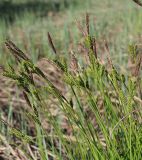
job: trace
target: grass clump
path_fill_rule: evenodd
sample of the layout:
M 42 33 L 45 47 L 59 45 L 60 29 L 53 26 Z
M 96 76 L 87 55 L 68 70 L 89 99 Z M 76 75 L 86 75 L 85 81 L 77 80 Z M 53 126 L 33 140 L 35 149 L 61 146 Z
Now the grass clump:
M 142 141 L 141 108 L 142 104 L 141 95 L 141 54 L 137 51 L 137 46 L 133 45 L 130 46 L 129 51 L 131 56 L 138 60 L 133 61 L 133 72 L 125 75 L 117 70 L 111 59 L 109 48 L 107 42 L 104 43 L 105 53 L 106 51 L 107 62 L 105 63 L 98 54 L 96 44 L 96 39 L 90 33 L 89 17 L 87 13 L 86 18 L 86 27 L 85 31 L 79 23 L 79 28 L 83 35 L 83 47 L 86 51 L 85 54 L 88 58 L 88 62 L 80 60 L 72 50 L 68 60 L 63 59 L 58 53 L 56 49 L 50 34 L 48 34 L 49 43 L 57 57 L 53 60 L 48 60 L 52 65 L 56 67 L 61 71 L 64 82 L 64 87 L 68 90 L 66 94 L 61 92 L 39 67 L 34 64 L 27 55 L 20 50 L 13 42 L 9 41 L 5 42 L 7 47 L 15 58 L 15 61 L 17 65 L 17 70 L 15 70 L 13 65 L 4 70 L 4 76 L 8 77 L 14 80 L 22 91 L 26 101 L 30 108 L 30 112 L 25 114 L 29 119 L 33 121 L 35 127 L 34 129 L 35 135 L 33 136 L 30 132 L 26 134 L 16 129 L 5 122 L 11 130 L 12 134 L 21 140 L 21 145 L 17 146 L 31 159 L 41 159 L 45 160 L 50 159 L 68 159 L 75 160 L 80 159 L 84 160 L 89 159 L 101 160 L 110 159 L 142 159 L 142 152 L 141 145 Z M 62 114 L 67 122 L 67 130 L 63 130 L 60 121 L 56 120 L 49 108 L 47 101 L 49 95 L 57 100 L 57 106 L 62 112 Z M 47 131 L 42 120 L 46 118 L 51 127 L 50 131 Z M 44 81 L 43 85 L 39 86 L 35 79 L 35 75 Z M 38 155 L 34 154 L 36 149 Z M 27 145 L 31 149 L 26 149 Z

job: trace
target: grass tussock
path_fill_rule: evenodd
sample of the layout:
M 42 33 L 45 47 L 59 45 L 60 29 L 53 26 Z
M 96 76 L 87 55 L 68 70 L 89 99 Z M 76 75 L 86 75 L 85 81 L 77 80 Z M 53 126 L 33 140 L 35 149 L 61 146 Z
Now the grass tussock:
M 87 13 L 86 17 L 85 30 L 78 21 L 78 26 L 83 36 L 82 47 L 85 53 L 79 56 L 71 50 L 70 54 L 68 59 L 62 58 L 56 49 L 50 34 L 48 33 L 49 44 L 56 55 L 54 60 L 47 59 L 48 63 L 55 67 L 61 74 L 66 92 L 62 92 L 46 74 L 42 68 L 35 65 L 27 55 L 22 51 L 11 41 L 7 41 L 5 43 L 11 54 L 15 58 L 16 70 L 14 64 L 4 69 L 3 75 L 15 81 L 17 85 L 23 93 L 26 102 L 30 109 L 31 110 L 24 115 L 34 123 L 34 134 L 23 132 L 17 128 L 15 128 L 5 121 L 2 120 L 4 124 L 8 126 L 9 132 L 21 141 L 16 146 L 21 154 L 20 155 L 26 159 L 40 159 L 45 160 L 56 159 L 87 160 L 124 159 L 142 159 L 142 112 L 141 108 L 142 104 L 141 83 L 141 68 L 142 56 L 138 45 L 130 45 L 128 51 L 130 56 L 129 63 L 129 73 L 123 74 L 116 68 L 111 59 L 109 47 L 106 41 L 104 43 L 104 52 L 106 60 L 99 55 L 97 49 L 97 39 L 90 34 L 90 27 L 89 16 Z M 56 107 L 60 110 L 61 114 L 57 120 L 49 107 L 49 102 L 47 101 L 51 98 L 57 102 Z M 42 86 L 36 81 L 35 76 L 41 81 L 43 81 Z M 88 61 L 83 61 L 84 54 Z M 47 130 L 46 125 L 50 125 L 50 130 Z M 66 128 L 62 125 L 65 121 Z

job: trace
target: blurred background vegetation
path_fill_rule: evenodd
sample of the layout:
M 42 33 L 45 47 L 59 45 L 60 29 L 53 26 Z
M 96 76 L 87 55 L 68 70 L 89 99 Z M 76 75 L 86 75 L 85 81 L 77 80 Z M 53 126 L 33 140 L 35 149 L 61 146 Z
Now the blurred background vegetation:
M 77 47 L 74 47 L 79 41 L 81 37 L 75 23 L 76 19 L 83 23 L 84 23 L 85 12 L 89 12 L 91 19 L 91 33 L 97 38 L 98 44 L 98 48 L 102 48 L 104 39 L 108 41 L 110 49 L 112 54 L 113 60 L 119 61 L 119 63 L 125 64 L 125 60 L 127 56 L 127 48 L 128 44 L 135 42 L 140 44 L 141 38 L 142 14 L 142 10 L 131 1 L 129 0 L 121 0 L 117 1 L 111 0 L 58 0 L 25 0 L 21 1 L 17 0 L 0 0 L 0 47 L 0 63 L 2 64 L 5 62 L 4 59 L 11 61 L 3 44 L 6 38 L 10 39 L 16 43 L 20 47 L 31 56 L 34 62 L 40 57 L 53 56 L 52 52 L 49 48 L 47 40 L 47 32 L 50 32 L 54 39 L 57 48 L 61 53 L 66 55 L 69 49 L 71 48 L 77 52 Z

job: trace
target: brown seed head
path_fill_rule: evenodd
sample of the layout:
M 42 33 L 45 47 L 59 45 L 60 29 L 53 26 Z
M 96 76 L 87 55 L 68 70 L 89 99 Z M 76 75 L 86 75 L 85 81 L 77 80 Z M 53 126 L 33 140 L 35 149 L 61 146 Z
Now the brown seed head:
M 15 58 L 19 60 L 19 58 L 26 60 L 30 60 L 29 59 L 26 55 L 26 54 L 21 51 L 12 41 L 8 40 L 5 42 L 7 48 L 9 49 L 14 56 Z
M 48 33 L 48 38 L 49 44 L 55 54 L 57 54 L 56 48 L 55 47 L 53 43 L 53 41 L 49 32 Z

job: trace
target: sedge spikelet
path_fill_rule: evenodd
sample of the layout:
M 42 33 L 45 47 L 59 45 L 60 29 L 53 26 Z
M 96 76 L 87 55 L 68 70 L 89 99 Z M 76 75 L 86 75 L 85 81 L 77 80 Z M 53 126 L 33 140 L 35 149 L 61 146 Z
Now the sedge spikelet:
M 57 54 L 57 52 L 52 39 L 50 33 L 48 31 L 48 41 L 50 46 L 55 54 Z
M 29 61 L 29 59 L 24 52 L 23 52 L 11 41 L 9 40 L 5 42 L 5 43 L 7 47 L 11 52 L 14 56 L 14 57 L 19 59 L 20 58 L 24 60 Z
M 90 22 L 89 15 L 90 14 L 86 13 L 86 26 L 88 37 L 90 34 L 90 24 L 89 26 Z

